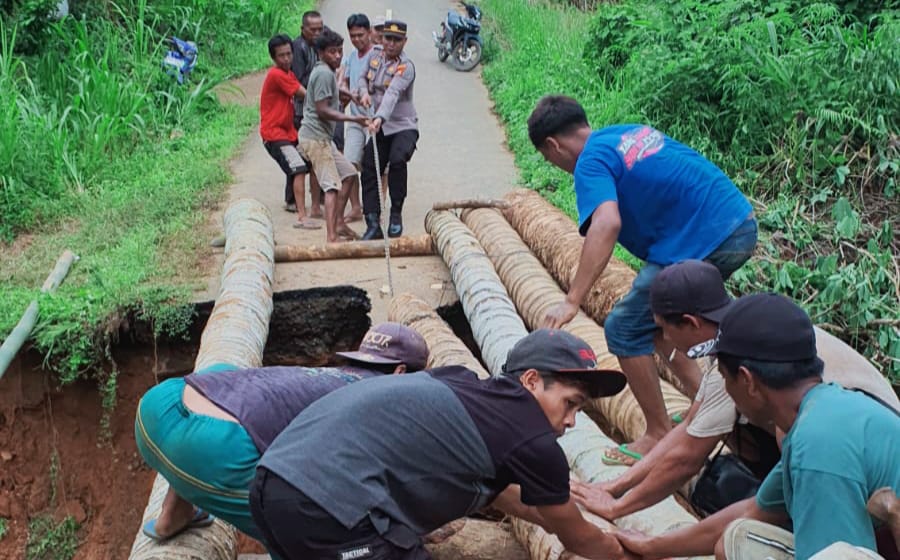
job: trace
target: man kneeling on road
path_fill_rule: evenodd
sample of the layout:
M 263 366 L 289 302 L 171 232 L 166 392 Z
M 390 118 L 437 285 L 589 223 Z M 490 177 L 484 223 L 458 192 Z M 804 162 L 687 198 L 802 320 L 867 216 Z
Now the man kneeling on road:
M 357 352 L 337 353 L 349 361 L 349 365 L 341 367 L 269 367 L 238 370 L 229 365 L 219 364 L 181 378 L 169 379 L 149 390 L 140 401 L 136 415 L 135 434 L 138 449 L 147 463 L 167 480 L 170 486 L 159 517 L 146 523 L 142 531 L 150 538 L 161 540 L 171 537 L 187 528 L 209 525 L 214 514 L 259 540 L 260 534 L 249 515 L 248 490 L 261 455 L 281 431 L 308 405 L 328 393 L 353 382 L 387 374 L 422 370 L 426 364 L 428 352 L 424 339 L 411 329 L 397 323 L 382 323 L 371 328 L 366 334 Z
M 556 439 L 575 423 L 575 413 L 591 398 L 616 394 L 625 387 L 622 373 L 597 370 L 593 351 L 582 340 L 562 331 L 538 330 L 523 338 L 510 350 L 502 376 L 480 381 L 472 372 L 460 367 L 447 367 L 400 377 L 366 380 L 321 399 L 298 416 L 263 455 L 251 492 L 251 510 L 272 550 L 286 559 L 430 559 L 420 537 L 452 520 L 467 515 L 492 502 L 496 508 L 539 524 L 558 536 L 568 551 L 589 558 L 619 559 L 627 557 L 616 540 L 584 519 L 569 494 L 569 468 Z
M 716 354 L 725 389 L 741 413 L 757 426 L 773 426 L 784 435 L 781 459 L 765 479 L 755 497 L 738 502 L 688 528 L 651 538 L 625 532 L 618 536 L 625 546 L 648 559 L 707 554 L 715 548 L 719 560 L 755 560 L 765 558 L 776 560 L 849 560 L 857 558 L 877 558 L 876 549 L 887 558 L 896 558 L 897 548 L 885 526 L 875 530 L 874 520 L 867 511 L 867 502 L 878 489 L 890 488 L 895 494 L 900 486 L 900 418 L 897 411 L 873 395 L 845 389 L 836 384 L 822 382 L 823 361 L 817 356 L 816 333 L 807 314 L 787 298 L 774 294 L 757 294 L 736 299 L 720 321 L 716 340 L 698 352 Z M 793 534 L 772 524 L 785 526 L 793 523 Z
M 598 484 L 574 483 L 573 493 L 594 513 L 608 519 L 616 519 L 651 506 L 673 493 L 702 469 L 707 458 L 722 438 L 729 438 L 730 447 L 738 453 L 744 463 L 761 481 L 780 459 L 781 453 L 776 442 L 774 425 L 737 424 L 739 416 L 735 404 L 726 391 L 723 377 L 715 369 L 715 362 L 710 369 L 705 373 L 694 402 L 683 423 L 668 433 L 647 456 L 616 479 Z M 664 337 L 679 350 L 691 356 L 713 344 L 720 322 L 733 303 L 727 292 L 717 267 L 703 261 L 689 260 L 665 268 L 655 279 L 650 289 L 650 307 Z M 862 390 L 883 400 L 900 412 L 900 401 L 885 378 L 867 361 L 840 340 L 816 328 L 815 333 L 818 355 L 824 362 L 823 379 L 851 389 Z M 726 496 L 717 496 L 716 501 L 726 505 L 746 496 L 728 501 Z

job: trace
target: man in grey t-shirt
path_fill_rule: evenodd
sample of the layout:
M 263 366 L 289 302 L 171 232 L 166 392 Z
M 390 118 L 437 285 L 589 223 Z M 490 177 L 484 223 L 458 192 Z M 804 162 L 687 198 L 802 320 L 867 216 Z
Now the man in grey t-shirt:
M 299 133 L 299 150 L 311 162 L 320 186 L 325 192 L 325 210 L 327 241 L 331 243 L 344 239 L 355 239 L 359 236 L 345 224 L 343 213 L 349 194 L 357 182 L 357 171 L 337 149 L 333 142 L 335 122 L 344 121 L 366 124 L 368 120 L 364 115 L 347 115 L 340 110 L 339 91 L 335 73 L 342 57 L 343 37 L 328 28 L 315 40 L 319 59 L 311 74 L 304 103 L 304 117 Z
M 471 513 L 488 504 L 538 524 L 557 535 L 569 551 L 588 558 L 623 559 L 627 557 L 617 541 L 584 519 L 570 497 L 568 463 L 556 440 L 574 421 L 576 412 L 591 398 L 616 394 L 626 386 L 623 373 L 597 370 L 593 351 L 584 341 L 563 331 L 538 330 L 523 338 L 509 353 L 503 375 L 482 381 L 463 367 L 448 367 L 402 376 L 401 383 L 384 378 L 366 380 L 336 391 L 306 409 L 275 439 L 262 458 L 251 492 L 251 511 L 270 548 L 285 560 L 392 559 L 429 559 L 420 537 L 450 521 Z

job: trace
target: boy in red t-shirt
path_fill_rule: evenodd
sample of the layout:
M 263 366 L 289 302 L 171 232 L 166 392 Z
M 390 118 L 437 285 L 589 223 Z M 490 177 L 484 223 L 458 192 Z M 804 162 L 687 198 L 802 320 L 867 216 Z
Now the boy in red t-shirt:
M 308 163 L 302 158 L 297 149 L 298 135 L 293 123 L 294 112 L 293 97 L 304 99 L 306 92 L 291 70 L 292 55 L 291 40 L 288 36 L 282 34 L 272 37 L 268 44 L 269 53 L 275 65 L 267 73 L 260 96 L 260 135 L 267 151 L 278 164 L 292 183 L 297 207 L 297 227 L 305 229 L 319 229 L 323 226 L 320 221 L 307 217 L 305 205 L 305 179 L 309 169 Z

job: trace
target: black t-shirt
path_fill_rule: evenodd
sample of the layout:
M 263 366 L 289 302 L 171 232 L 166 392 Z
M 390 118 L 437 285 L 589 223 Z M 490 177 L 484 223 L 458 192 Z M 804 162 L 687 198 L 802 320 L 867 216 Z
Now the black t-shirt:
M 273 442 L 259 463 L 308 496 L 349 529 L 368 516 L 381 535 L 402 546 L 412 544 L 420 536 L 450 521 L 473 512 L 491 502 L 503 488 L 512 483 L 521 485 L 523 503 L 536 506 L 565 504 L 569 499 L 568 465 L 551 426 L 537 401 L 517 380 L 505 378 L 478 379 L 474 373 L 460 366 L 410 374 L 379 377 L 356 382 L 321 398 L 304 410 Z

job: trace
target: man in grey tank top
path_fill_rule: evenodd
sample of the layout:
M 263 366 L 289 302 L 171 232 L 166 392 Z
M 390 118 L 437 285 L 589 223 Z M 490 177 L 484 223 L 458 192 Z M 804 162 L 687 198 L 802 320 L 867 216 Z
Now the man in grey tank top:
M 150 389 L 140 401 L 135 422 L 135 436 L 138 449 L 146 462 L 166 479 L 170 486 L 158 518 L 147 521 L 142 532 L 156 540 L 164 540 L 190 528 L 209 525 L 216 515 L 249 535 L 261 539 L 249 513 L 248 489 L 261 455 L 282 430 L 307 406 L 324 395 L 357 381 L 387 374 L 421 370 L 426 366 L 428 351 L 424 339 L 413 330 L 397 323 L 382 323 L 369 329 L 357 351 L 337 353 L 349 362 L 341 367 L 266 367 L 239 370 L 227 364 L 219 364 L 181 378 L 170 379 Z

